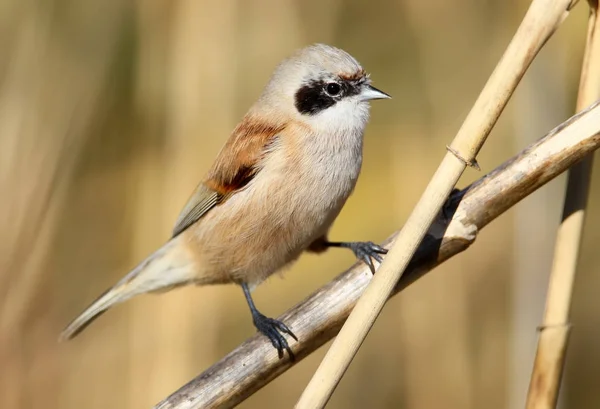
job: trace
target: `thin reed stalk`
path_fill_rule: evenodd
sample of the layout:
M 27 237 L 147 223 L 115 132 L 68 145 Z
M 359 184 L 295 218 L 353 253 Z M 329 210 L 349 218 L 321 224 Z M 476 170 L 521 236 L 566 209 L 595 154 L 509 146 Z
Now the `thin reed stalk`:
M 592 154 L 569 170 L 566 195 L 563 210 L 562 221 L 557 233 L 553 263 L 550 278 L 543 322 L 539 329 L 540 333 L 526 404 L 526 409 L 536 409 L 555 408 L 557 403 L 570 330 L 569 315 L 573 288 L 586 213 L 593 159 Z M 590 10 L 586 48 L 583 62 L 576 110 L 580 111 L 587 105 L 600 97 L 600 26 L 597 22 L 598 14 L 598 0 L 589 0 Z

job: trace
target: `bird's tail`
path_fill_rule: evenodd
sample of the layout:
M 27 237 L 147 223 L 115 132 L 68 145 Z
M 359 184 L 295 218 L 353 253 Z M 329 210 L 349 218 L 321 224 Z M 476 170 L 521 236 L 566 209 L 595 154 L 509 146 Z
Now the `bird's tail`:
M 195 264 L 194 259 L 186 248 L 179 241 L 180 235 L 170 241 L 143 261 L 115 285 L 106 291 L 99 297 L 82 313 L 69 324 L 62 332 L 59 339 L 63 341 L 73 338 L 110 307 L 143 293 L 164 291 L 168 289 L 190 283 L 195 280 Z

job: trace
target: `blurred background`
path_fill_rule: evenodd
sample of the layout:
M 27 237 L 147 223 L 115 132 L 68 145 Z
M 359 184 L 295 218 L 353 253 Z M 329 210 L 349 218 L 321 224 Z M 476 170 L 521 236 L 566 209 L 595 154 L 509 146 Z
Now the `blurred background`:
M 3 0 L 0 4 L 0 406 L 4 409 L 149 408 L 216 361 L 255 332 L 241 289 L 234 286 L 180 289 L 160 296 L 142 296 L 111 310 L 71 343 L 56 343 L 61 329 L 103 291 L 167 239 L 179 211 L 239 119 L 261 91 L 275 65 L 295 49 L 316 41 L 343 47 L 365 66 L 377 86 L 395 98 L 373 103 L 371 124 L 367 128 L 363 171 L 356 190 L 334 226 L 331 239 L 381 241 L 403 224 L 530 4 L 527 0 L 499 1 L 338 0 L 224 1 L 186 0 Z M 556 228 L 560 217 L 565 180 L 563 176 L 525 200 L 482 232 L 473 247 L 428 275 L 390 301 L 327 407 L 333 408 L 522 408 L 535 349 L 536 327 L 541 320 Z M 460 188 L 486 173 L 573 114 L 588 13 L 587 5 L 582 0 L 537 58 L 478 158 L 482 171 L 467 170 Z M 590 408 L 600 406 L 600 298 L 599 254 L 594 245 L 600 237 L 600 189 L 594 184 L 574 298 L 573 329 L 560 403 L 566 408 Z M 281 280 L 277 275 L 255 291 L 257 303 L 265 314 L 277 317 L 354 262 L 351 252 L 331 250 L 324 255 L 305 255 Z M 327 349 L 323 348 L 241 404 L 241 408 L 284 408 L 293 406 Z

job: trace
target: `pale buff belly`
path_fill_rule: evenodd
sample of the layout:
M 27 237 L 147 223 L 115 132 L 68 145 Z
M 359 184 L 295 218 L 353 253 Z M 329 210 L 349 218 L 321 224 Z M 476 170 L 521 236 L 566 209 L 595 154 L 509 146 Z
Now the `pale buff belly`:
M 282 177 L 281 180 L 262 180 L 235 195 L 225 203 L 214 208 L 201 223 L 192 238 L 193 244 L 199 256 L 198 264 L 202 266 L 202 276 L 209 275 L 214 283 L 236 282 L 257 285 L 271 275 L 297 259 L 315 239 L 325 234 L 339 213 L 354 186 L 354 180 L 343 180 L 334 183 L 330 182 L 325 183 L 321 177 L 301 181 Z M 311 188 L 301 193 L 299 189 L 289 189 L 295 182 Z M 281 194 L 284 190 L 289 193 Z

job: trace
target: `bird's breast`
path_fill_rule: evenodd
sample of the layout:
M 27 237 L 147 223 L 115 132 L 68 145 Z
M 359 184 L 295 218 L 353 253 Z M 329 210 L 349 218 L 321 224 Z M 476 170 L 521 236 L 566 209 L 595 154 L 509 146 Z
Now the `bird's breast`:
M 293 194 L 289 198 L 292 209 L 314 220 L 315 229 L 321 228 L 320 224 L 330 224 L 337 215 L 354 188 L 360 172 L 362 161 L 362 134 L 346 135 L 312 135 L 310 141 L 295 152 L 299 157 L 289 156 L 284 172 L 288 183 L 295 186 Z M 297 207 L 302 207 L 302 211 Z

